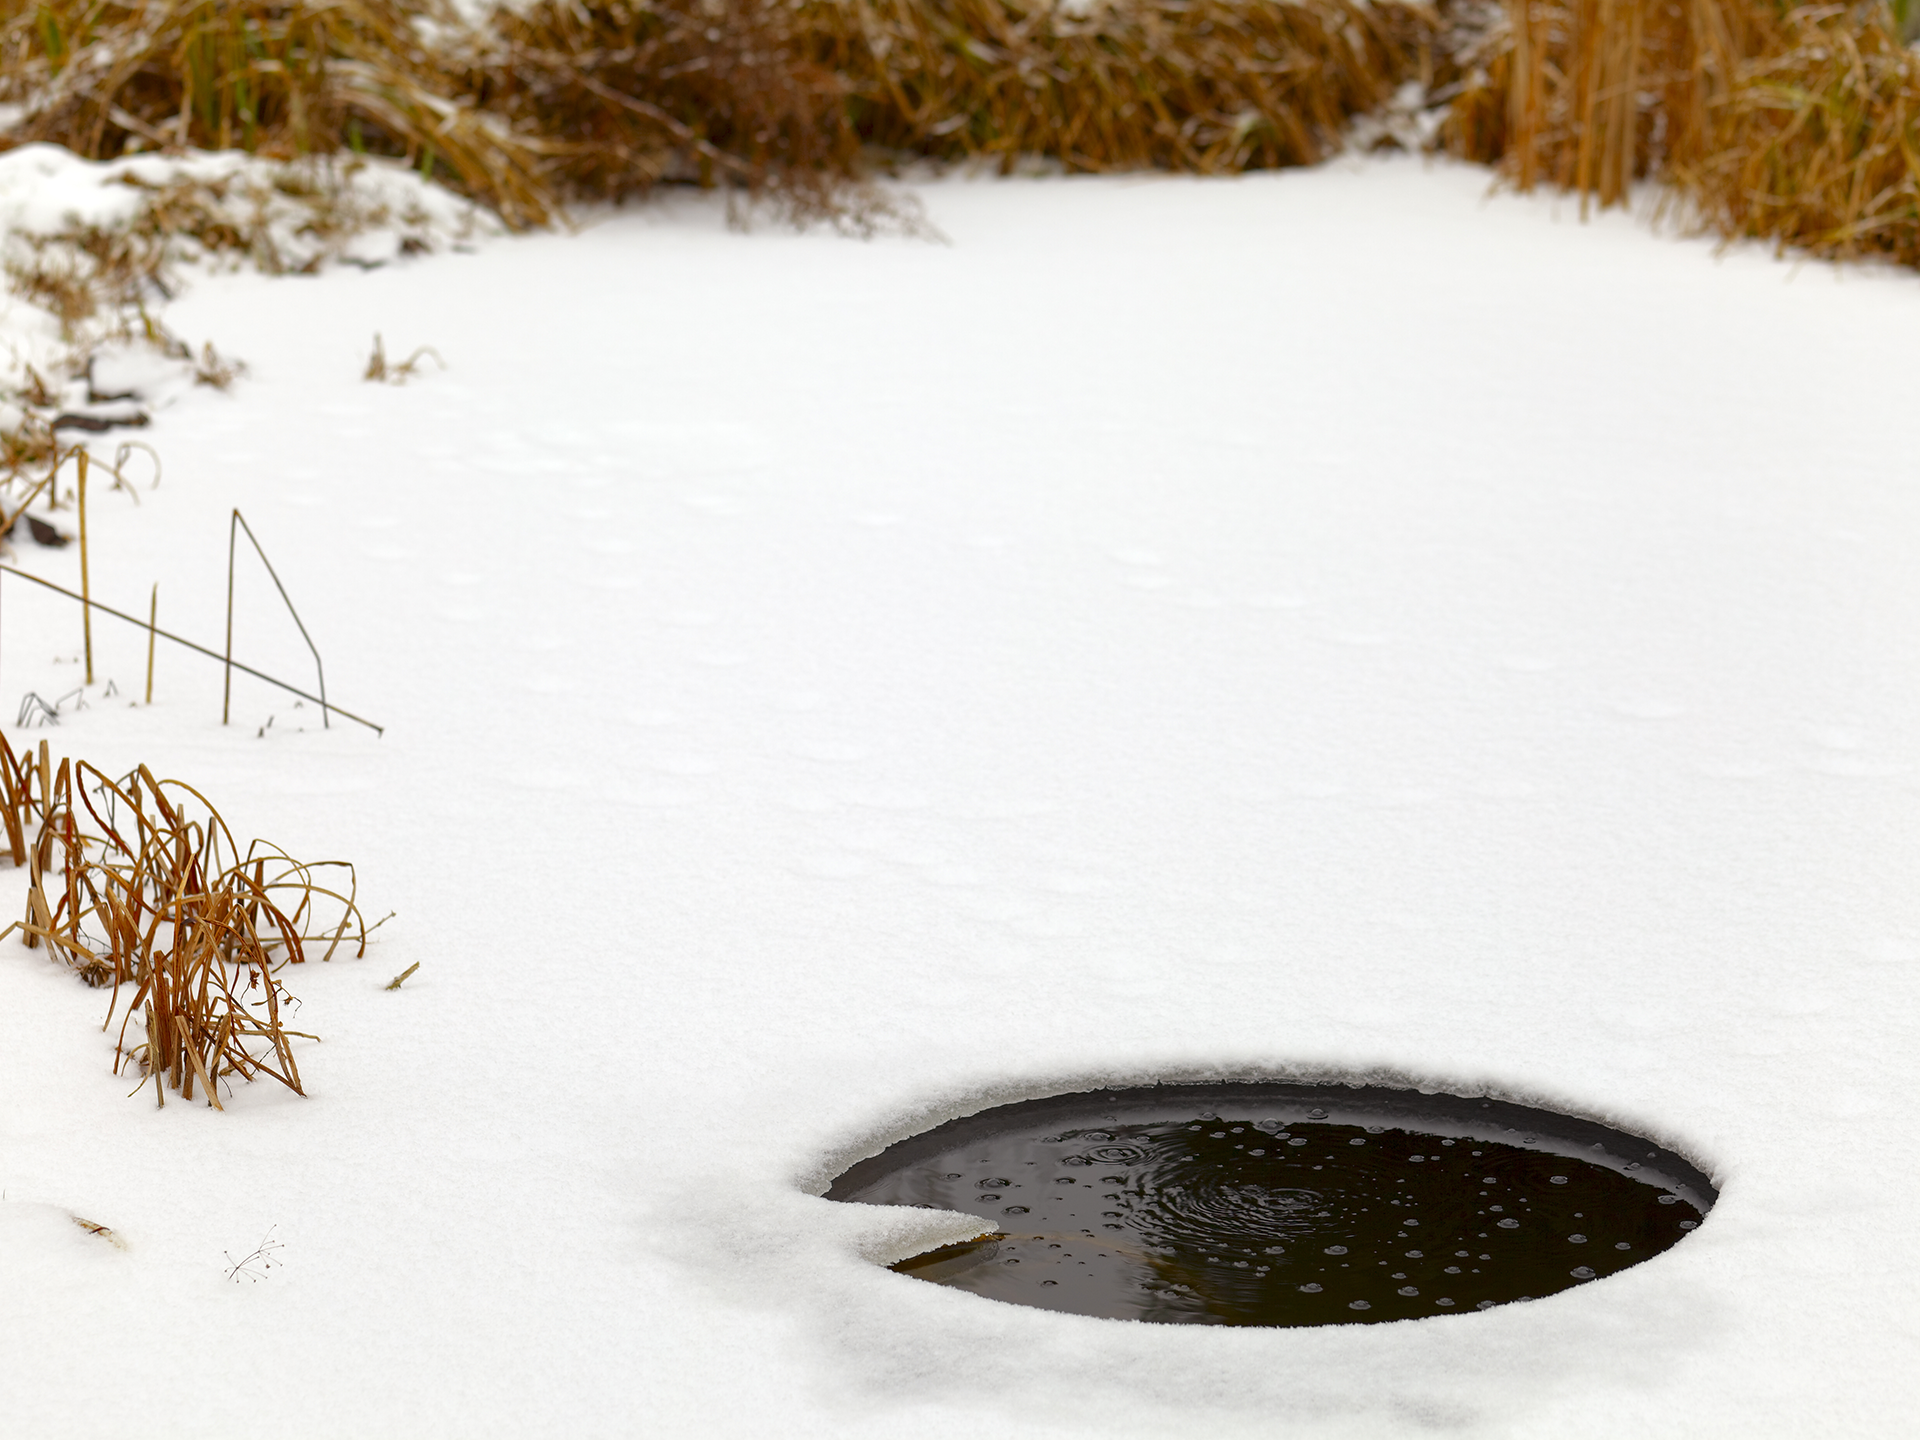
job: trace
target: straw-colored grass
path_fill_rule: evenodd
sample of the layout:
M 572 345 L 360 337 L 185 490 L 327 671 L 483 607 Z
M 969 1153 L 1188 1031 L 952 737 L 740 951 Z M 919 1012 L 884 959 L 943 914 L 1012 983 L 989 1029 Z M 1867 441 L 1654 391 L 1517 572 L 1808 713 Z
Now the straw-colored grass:
M 367 148 L 443 167 L 511 224 L 541 224 L 554 217 L 546 191 L 535 177 L 539 148 L 460 95 L 437 49 L 429 43 L 433 20 L 452 21 L 442 6 L 407 0 L 43 0 L 16 7 L 0 31 L 0 102 L 24 106 L 25 115 L 11 127 L 14 142 L 51 141 L 89 158 L 106 158 L 144 148 L 242 149 L 281 159 Z
M 1772 0 L 991 0 L 532 0 L 468 25 L 442 0 L 40 0 L 0 21 L 0 104 L 25 107 L 0 143 L 50 139 L 91 157 L 173 146 L 240 147 L 283 158 L 357 150 L 405 158 L 494 208 L 510 225 L 548 224 L 570 200 L 627 198 L 665 181 L 723 185 L 785 197 L 798 218 L 858 216 L 861 178 L 902 158 L 985 159 L 1006 168 L 1034 157 L 1074 170 L 1162 169 L 1213 172 L 1313 162 L 1338 147 L 1353 121 L 1415 86 L 1442 115 L 1441 142 L 1455 153 L 1498 165 L 1514 184 L 1561 186 L 1606 205 L 1622 200 L 1636 179 L 1659 178 L 1710 226 L 1833 254 L 1879 253 L 1919 264 L 1920 60 L 1900 42 L 1902 22 L 1884 1 L 1794 8 Z
M 1673 181 L 1709 221 L 1726 233 L 1767 238 L 1823 255 L 1880 254 L 1908 265 L 1920 265 L 1920 56 L 1900 42 L 1892 13 L 1878 7 L 1856 24 L 1841 11 L 1808 9 L 1790 12 L 1757 55 L 1740 68 L 1732 94 L 1708 112 L 1708 124 L 1693 150 L 1674 156 L 1668 168 Z
M 92 158 L 163 146 L 240 147 L 279 159 L 357 149 L 404 157 L 442 175 L 519 225 L 552 219 L 556 197 L 624 198 L 666 180 L 734 184 L 789 195 L 808 213 L 832 213 L 877 158 L 1049 157 L 1072 169 L 1167 168 L 1208 172 L 1315 161 L 1335 147 L 1346 123 L 1431 67 L 1432 11 L 1412 0 L 1039 0 L 654 0 L 650 3 L 549 0 L 499 11 L 486 26 L 466 26 L 439 0 L 44 0 L 0 27 L 0 101 L 26 107 L 10 138 L 54 141 Z
M 1356 5 L 1337 0 L 1086 0 L 1082 3 L 1024 3 L 1020 0 L 828 0 L 807 7 L 828 64 L 849 78 L 851 111 L 862 139 L 896 151 L 948 160 L 988 157 L 1007 169 L 1025 157 L 1047 157 L 1073 170 L 1102 171 L 1151 168 L 1209 173 L 1312 163 L 1331 153 L 1353 115 L 1373 109 L 1432 64 L 1433 15 L 1411 2 Z
M 222 1082 L 268 1078 L 304 1094 L 285 1017 L 294 1003 L 281 978 L 284 967 L 305 962 L 311 946 L 324 944 L 323 961 L 348 942 L 364 953 L 367 927 L 358 907 L 353 869 L 342 862 L 305 864 L 260 841 L 242 849 L 212 803 L 184 782 L 157 780 L 145 765 L 117 781 L 85 762 L 53 761 L 43 740 L 36 755 L 18 755 L 0 734 L 0 817 L 10 858 L 30 871 L 27 914 L 0 935 L 19 931 L 27 947 L 45 946 L 89 985 L 113 989 L 106 1025 L 120 1014 L 115 1070 L 130 1066 L 152 1079 L 161 1105 L 169 1088 L 191 1101 L 197 1092 L 218 1109 Z
M 1909 265 L 1920 264 L 1920 56 L 1900 42 L 1901 23 L 1886 4 L 1784 7 L 1765 0 L 1692 0 L 1680 5 L 1640 0 L 1509 0 L 1503 22 L 1483 33 L 1470 80 L 1450 107 L 1445 136 L 1456 153 L 1497 164 L 1521 188 L 1548 183 L 1607 204 L 1621 201 L 1637 178 L 1662 179 L 1703 224 L 1730 237 L 1759 237 L 1827 256 L 1883 255 Z

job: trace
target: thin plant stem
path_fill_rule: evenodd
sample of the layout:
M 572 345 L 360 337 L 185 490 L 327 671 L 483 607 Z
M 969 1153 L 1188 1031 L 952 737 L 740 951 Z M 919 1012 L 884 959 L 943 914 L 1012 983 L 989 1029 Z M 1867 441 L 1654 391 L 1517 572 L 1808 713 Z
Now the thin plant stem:
M 90 453 L 82 446 L 75 451 L 78 474 L 78 535 L 83 607 L 83 636 L 85 663 L 85 683 L 90 687 L 94 682 L 93 659 L 91 637 L 91 613 L 87 516 L 87 485 Z
M 225 653 L 222 725 L 228 724 L 230 719 L 231 679 L 234 663 L 232 657 L 232 646 L 237 533 L 235 525 L 230 521 Z M 239 513 L 236 508 L 233 515 L 237 519 Z
M 155 651 L 155 643 L 157 635 L 157 582 L 153 584 L 150 602 L 150 613 L 148 625 L 149 639 L 144 703 L 149 706 L 152 704 Z
M 315 660 L 323 719 L 323 728 L 330 728 L 323 664 L 320 655 L 278 575 L 250 527 L 239 510 L 234 508 L 230 525 L 230 543 L 228 652 L 231 653 L 234 530 L 236 526 L 245 532 L 268 573 Z

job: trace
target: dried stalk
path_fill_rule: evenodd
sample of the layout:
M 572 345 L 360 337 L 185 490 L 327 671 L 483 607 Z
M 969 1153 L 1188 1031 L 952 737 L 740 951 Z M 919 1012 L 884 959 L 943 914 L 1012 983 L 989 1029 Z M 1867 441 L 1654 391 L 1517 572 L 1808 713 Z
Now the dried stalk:
M 1830 257 L 1877 255 L 1920 266 L 1920 56 L 1902 42 L 1899 22 L 1886 4 L 1789 7 L 1753 0 L 1509 0 L 1499 23 L 1487 26 L 1458 59 L 1462 77 L 1446 123 L 1446 141 L 1457 154 L 1498 164 L 1519 188 L 1550 184 L 1608 205 L 1623 201 L 1636 178 L 1663 179 L 1702 222 L 1728 236 L 1762 237 Z
M 294 1003 L 280 976 L 286 966 L 304 963 L 312 946 L 324 944 L 323 961 L 348 942 L 364 953 L 367 927 L 358 905 L 355 872 L 347 862 L 304 863 L 261 841 L 241 849 L 223 818 L 198 790 L 178 780 L 160 781 L 144 765 L 117 781 L 85 762 L 52 761 L 43 740 L 36 756 L 19 756 L 0 734 L 0 813 L 12 859 L 30 870 L 27 914 L 0 936 L 19 930 L 29 949 L 44 945 L 88 984 L 114 991 L 105 1025 L 121 1014 L 114 1072 L 129 1064 L 153 1079 L 160 1104 L 169 1088 L 191 1101 L 198 1090 L 218 1109 L 222 1081 L 271 1078 L 304 1095 L 284 1014 Z

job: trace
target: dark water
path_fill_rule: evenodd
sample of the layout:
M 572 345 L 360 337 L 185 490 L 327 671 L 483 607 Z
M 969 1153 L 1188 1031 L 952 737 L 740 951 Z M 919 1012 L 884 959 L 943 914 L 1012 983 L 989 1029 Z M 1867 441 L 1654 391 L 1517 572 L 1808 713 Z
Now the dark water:
M 1005 1233 L 896 1264 L 898 1272 L 1000 1300 L 1083 1314 L 1159 1322 L 1282 1326 L 1382 1321 L 1483 1309 L 1588 1284 L 1653 1257 L 1697 1227 L 1715 1197 L 1708 1181 L 1687 1162 L 1641 1139 L 1586 1122 L 1496 1102 L 1361 1088 L 1243 1085 L 1103 1092 L 1002 1107 L 915 1137 L 853 1168 L 830 1189 L 829 1198 L 973 1212 Z

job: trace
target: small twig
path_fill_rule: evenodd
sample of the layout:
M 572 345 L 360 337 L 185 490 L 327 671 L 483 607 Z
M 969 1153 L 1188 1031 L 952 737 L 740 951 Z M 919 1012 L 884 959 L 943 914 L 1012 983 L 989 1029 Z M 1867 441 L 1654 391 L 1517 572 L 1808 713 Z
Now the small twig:
M 229 1252 L 222 1252 L 230 1266 L 225 1278 L 237 1283 L 242 1276 L 256 1284 L 277 1263 L 273 1257 L 277 1251 L 283 1247 L 283 1243 L 272 1238 L 274 1226 L 270 1228 L 267 1234 L 255 1249 L 239 1261 L 234 1261 Z
M 415 963 L 395 977 L 390 983 L 383 987 L 386 990 L 392 991 L 400 989 L 403 983 L 420 968 L 420 961 Z

